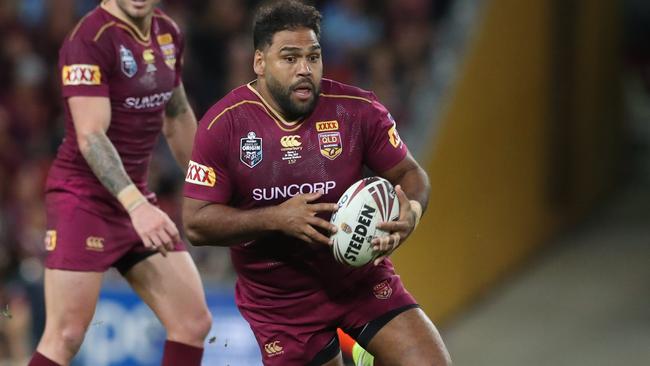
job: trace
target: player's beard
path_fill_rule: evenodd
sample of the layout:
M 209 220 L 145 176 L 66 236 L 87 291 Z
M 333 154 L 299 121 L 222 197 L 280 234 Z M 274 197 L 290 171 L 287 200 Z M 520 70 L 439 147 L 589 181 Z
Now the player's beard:
M 269 91 L 272 96 L 281 109 L 281 112 L 288 121 L 294 121 L 310 114 L 315 107 L 320 90 L 320 85 L 314 83 L 309 79 L 302 80 L 293 84 L 288 87 L 284 87 L 280 82 L 271 75 L 267 75 L 266 83 Z M 312 87 L 312 96 L 309 101 L 302 103 L 297 103 L 292 101 L 291 97 L 294 87 L 301 83 L 303 83 L 308 80 Z

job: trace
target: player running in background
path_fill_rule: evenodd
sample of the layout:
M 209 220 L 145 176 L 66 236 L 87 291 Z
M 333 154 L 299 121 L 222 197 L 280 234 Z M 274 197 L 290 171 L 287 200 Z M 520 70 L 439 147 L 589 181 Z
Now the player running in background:
M 48 252 L 45 275 L 46 328 L 29 366 L 67 365 L 78 351 L 95 310 L 104 272 L 112 266 L 117 268 L 143 300 L 150 306 L 167 331 L 162 364 L 168 366 L 199 366 L 202 358 L 204 339 L 211 328 L 211 320 L 197 269 L 181 241 L 175 224 L 155 204 L 155 195 L 146 187 L 148 166 L 157 137 L 162 130 L 179 166 L 187 167 L 196 126 L 196 119 L 188 103 L 181 81 L 182 36 L 173 21 L 155 7 L 159 0 L 106 0 L 82 19 L 66 38 L 60 52 L 59 64 L 65 111 L 66 134 L 49 174 L 46 189 L 47 226 L 46 245 Z
M 342 328 L 385 365 L 448 365 L 449 356 L 437 330 L 402 284 L 387 256 L 405 240 L 414 229 L 427 202 L 429 186 L 426 174 L 411 156 L 397 133 L 393 119 L 373 93 L 323 78 L 320 41 L 320 13 L 313 7 L 289 0 L 267 4 L 256 11 L 253 34 L 255 51 L 253 65 L 257 79 L 234 90 L 211 108 L 199 123 L 185 186 L 184 221 L 188 238 L 196 245 L 230 246 L 233 263 L 238 274 L 236 300 L 241 313 L 251 326 L 260 347 L 265 365 L 343 365 L 336 330 Z M 337 263 L 332 256 L 328 235 L 337 229 L 326 220 L 337 207 L 335 203 L 348 186 L 361 178 L 364 165 L 395 184 L 401 207 L 399 221 L 381 224 L 391 235 L 374 241 L 376 250 L 384 254 L 373 263 L 359 269 Z

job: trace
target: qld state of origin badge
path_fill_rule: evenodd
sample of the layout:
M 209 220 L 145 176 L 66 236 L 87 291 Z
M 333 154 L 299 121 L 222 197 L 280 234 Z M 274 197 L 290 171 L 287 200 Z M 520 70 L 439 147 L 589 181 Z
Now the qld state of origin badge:
M 247 135 L 247 137 L 240 139 L 240 159 L 244 164 L 250 168 L 254 167 L 261 162 L 263 157 L 262 146 L 262 138 L 258 138 L 255 133 L 251 131 Z
M 120 48 L 119 52 L 120 54 L 121 70 L 126 76 L 130 78 L 136 74 L 138 70 L 138 66 L 132 52 L 127 48 L 120 44 Z

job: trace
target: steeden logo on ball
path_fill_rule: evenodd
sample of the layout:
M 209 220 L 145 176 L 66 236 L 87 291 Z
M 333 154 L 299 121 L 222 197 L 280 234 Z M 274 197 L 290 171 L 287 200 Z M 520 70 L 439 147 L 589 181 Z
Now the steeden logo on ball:
M 376 227 L 380 222 L 396 220 L 399 216 L 399 203 L 392 184 L 383 178 L 377 177 L 369 177 L 361 180 L 350 186 L 338 201 L 339 210 L 331 217 L 331 222 L 341 230 L 332 235 L 333 243 L 333 253 L 336 260 L 341 263 L 356 267 L 364 266 L 382 253 L 373 251 L 371 242 L 373 238 L 389 235 L 389 233 Z

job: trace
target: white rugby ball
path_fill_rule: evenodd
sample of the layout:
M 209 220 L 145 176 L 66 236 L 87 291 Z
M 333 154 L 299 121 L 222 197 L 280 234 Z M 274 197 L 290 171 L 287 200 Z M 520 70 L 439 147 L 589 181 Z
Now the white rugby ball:
M 394 188 L 390 182 L 377 176 L 362 179 L 356 182 L 345 191 L 338 201 L 338 209 L 332 216 L 330 222 L 338 228 L 337 232 L 331 236 L 333 240 L 333 253 L 336 260 L 341 263 L 356 267 L 363 266 L 376 258 L 380 254 L 373 251 L 371 240 L 375 237 L 382 237 L 390 233 L 375 227 L 380 222 L 397 220 L 399 216 L 399 202 Z

